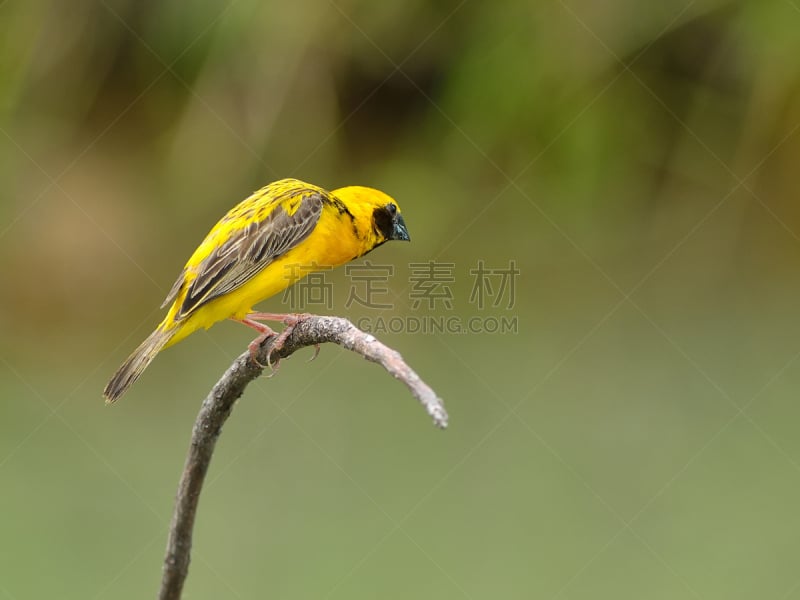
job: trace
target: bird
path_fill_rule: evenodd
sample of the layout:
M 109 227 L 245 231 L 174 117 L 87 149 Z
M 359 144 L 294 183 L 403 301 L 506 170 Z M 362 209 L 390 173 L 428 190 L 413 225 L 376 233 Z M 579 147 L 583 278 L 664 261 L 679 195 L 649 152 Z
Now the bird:
M 161 306 L 169 308 L 163 320 L 118 369 L 102 391 L 107 404 L 114 402 L 126 392 L 160 351 L 178 342 L 199 329 L 207 329 L 219 321 L 231 319 L 259 331 L 259 335 L 249 346 L 251 359 L 256 362 L 255 354 L 262 341 L 276 333 L 260 320 L 283 320 L 288 327 L 274 343 L 280 344 L 297 321 L 299 316 L 254 312 L 253 306 L 288 288 L 311 272 L 326 270 L 355 260 L 391 240 L 411 241 L 406 225 L 397 202 L 384 192 L 369 187 L 349 186 L 330 191 L 290 177 L 273 182 L 256 191 L 225 214 L 210 231 L 188 260 Z

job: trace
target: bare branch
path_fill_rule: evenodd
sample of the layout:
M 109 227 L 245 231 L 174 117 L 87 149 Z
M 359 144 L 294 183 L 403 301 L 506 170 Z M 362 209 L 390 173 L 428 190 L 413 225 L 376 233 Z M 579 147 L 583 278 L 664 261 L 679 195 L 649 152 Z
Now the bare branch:
M 223 425 L 231 413 L 235 402 L 242 394 L 247 385 L 261 374 L 263 369 L 250 360 L 249 352 L 245 352 L 237 358 L 215 385 L 204 401 L 194 424 L 190 446 L 176 496 L 176 502 L 170 529 L 159 600 L 176 600 L 180 598 L 189 567 L 193 528 L 198 503 L 204 479 Z M 279 350 L 272 349 L 273 338 L 267 341 L 260 350 L 258 360 L 263 364 L 285 358 L 302 348 L 328 342 L 335 343 L 362 356 L 367 360 L 381 364 L 393 377 L 402 381 L 423 406 L 437 427 L 446 429 L 448 418 L 442 401 L 403 360 L 399 353 L 383 344 L 370 335 L 358 329 L 346 319 L 336 317 L 308 316 L 298 322 Z

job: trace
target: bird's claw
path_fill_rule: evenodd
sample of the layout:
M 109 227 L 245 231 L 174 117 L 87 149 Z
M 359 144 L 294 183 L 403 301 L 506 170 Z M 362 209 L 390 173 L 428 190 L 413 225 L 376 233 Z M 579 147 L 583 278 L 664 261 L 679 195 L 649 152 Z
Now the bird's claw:
M 258 360 L 257 355 L 261 345 L 266 338 L 262 339 L 257 339 L 249 345 L 250 354 L 250 358 L 253 363 L 260 368 L 263 369 L 270 368 L 270 374 L 264 376 L 267 378 L 271 378 L 277 373 L 279 366 L 279 360 L 274 363 L 271 362 L 271 357 L 273 348 L 271 345 L 269 354 L 267 356 L 267 364 L 264 364 Z
M 266 366 L 260 362 L 257 357 L 263 343 L 271 337 L 276 335 L 275 333 L 270 331 L 271 332 L 264 332 L 251 342 L 248 346 L 251 361 L 257 366 L 263 369 Z
M 318 356 L 320 352 L 320 344 L 316 344 L 314 345 L 315 349 L 313 356 L 309 359 L 308 360 L 309 363 L 315 360 Z
M 282 332 L 278 334 L 268 328 L 258 337 L 249 344 L 250 357 L 254 364 L 263 369 L 270 368 L 271 373 L 265 377 L 270 378 L 276 374 L 279 367 L 280 357 L 273 364 L 272 359 L 273 353 L 282 349 L 284 344 L 293 331 L 295 326 L 310 316 L 307 314 L 288 314 L 284 316 L 283 322 L 286 326 Z M 256 358 L 263 342 L 274 336 L 274 339 L 270 346 L 267 356 L 267 365 L 263 364 Z M 315 343 L 315 352 L 309 362 L 317 358 L 320 351 L 320 345 Z M 252 313 L 251 317 L 265 317 L 267 313 Z M 248 319 L 242 322 L 252 327 L 254 326 L 254 321 Z

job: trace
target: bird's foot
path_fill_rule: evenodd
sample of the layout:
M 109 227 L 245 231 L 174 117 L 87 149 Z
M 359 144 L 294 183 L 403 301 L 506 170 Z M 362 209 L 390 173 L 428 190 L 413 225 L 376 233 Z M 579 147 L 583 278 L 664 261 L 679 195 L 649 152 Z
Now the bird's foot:
M 266 325 L 258 322 L 253 319 L 247 317 L 241 320 L 233 319 L 259 332 L 260 335 L 251 342 L 248 346 L 251 361 L 256 365 L 265 369 L 267 365 L 262 364 L 257 358 L 258 353 L 263 343 L 271 337 L 277 337 L 278 333 Z
M 296 314 L 274 315 L 270 316 L 282 316 L 285 327 L 284 329 L 272 343 L 272 349 L 278 351 L 282 349 L 287 339 L 292 333 L 297 325 L 303 321 L 311 317 L 311 315 L 304 313 L 294 313 Z M 277 367 L 278 362 L 274 363 Z
M 286 327 L 275 339 L 272 343 L 268 357 L 267 365 L 272 369 L 272 376 L 277 371 L 279 364 L 279 359 L 272 363 L 271 358 L 273 352 L 281 350 L 284 344 L 297 325 L 313 316 L 307 313 L 288 313 L 284 314 L 278 313 L 253 312 L 248 314 L 242 322 L 252 327 L 255 324 L 268 330 L 274 335 L 276 334 L 268 327 L 259 322 L 264 320 L 273 321 L 280 321 L 284 323 Z M 263 334 L 252 343 L 257 345 L 256 349 L 269 336 L 261 338 L 267 334 Z M 320 349 L 319 344 L 315 344 L 315 353 L 310 360 L 314 360 L 319 353 Z M 251 348 L 251 357 L 255 360 L 253 354 Z M 259 365 L 258 361 L 254 361 Z

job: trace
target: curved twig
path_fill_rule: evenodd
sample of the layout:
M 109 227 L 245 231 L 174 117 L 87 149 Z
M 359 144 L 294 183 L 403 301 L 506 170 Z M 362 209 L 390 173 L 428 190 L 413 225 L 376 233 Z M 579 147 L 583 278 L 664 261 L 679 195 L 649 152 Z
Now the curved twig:
M 235 360 L 205 398 L 192 430 L 191 442 L 177 492 L 175 507 L 171 523 L 160 591 L 159 600 L 179 600 L 188 571 L 194 521 L 202 485 L 212 457 L 217 438 L 235 403 L 249 383 L 260 375 L 263 369 L 250 360 L 249 352 L 245 352 Z M 437 427 L 446 429 L 448 418 L 442 401 L 403 360 L 399 353 L 376 340 L 373 336 L 358 329 L 346 319 L 326 316 L 308 316 L 298 322 L 279 350 L 272 349 L 273 337 L 263 345 L 258 357 L 260 364 L 275 363 L 280 359 L 286 358 L 301 348 L 327 342 L 333 342 L 362 356 L 366 359 L 380 364 L 393 376 L 403 382 L 424 407 Z

